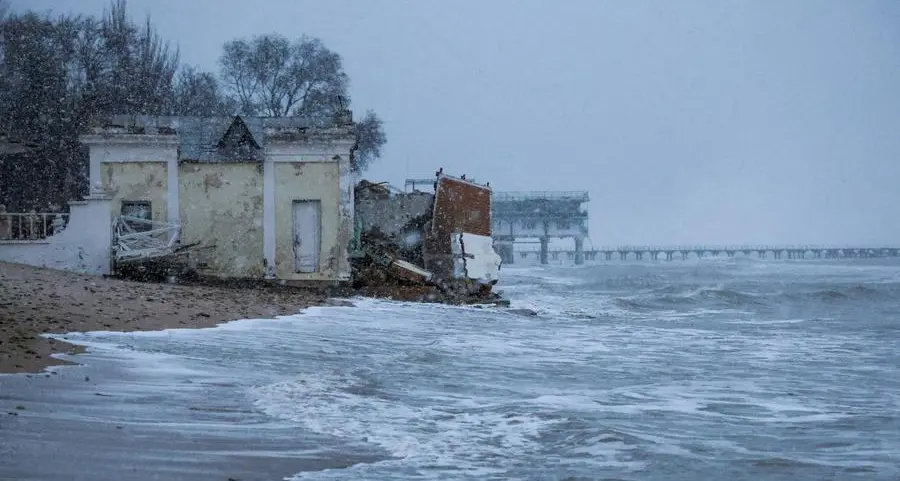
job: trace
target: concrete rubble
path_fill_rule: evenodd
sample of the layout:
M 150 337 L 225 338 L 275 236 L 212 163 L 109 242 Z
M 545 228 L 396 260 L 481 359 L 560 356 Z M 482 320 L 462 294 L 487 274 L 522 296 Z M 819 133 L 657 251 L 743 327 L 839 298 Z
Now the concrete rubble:
M 424 300 L 462 304 L 507 304 L 492 290 L 498 281 L 501 259 L 492 247 L 491 226 L 491 188 L 445 174 L 439 169 L 434 180 L 434 192 L 403 192 L 386 185 L 363 180 L 357 184 L 355 191 L 356 229 L 352 259 L 355 287 L 371 287 L 402 292 L 401 299 L 411 293 L 421 293 Z

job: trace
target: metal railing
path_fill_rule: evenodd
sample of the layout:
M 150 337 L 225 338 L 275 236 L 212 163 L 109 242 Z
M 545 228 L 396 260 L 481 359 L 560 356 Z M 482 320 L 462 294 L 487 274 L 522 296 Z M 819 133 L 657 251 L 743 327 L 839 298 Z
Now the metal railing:
M 664 252 L 668 251 L 677 252 L 694 252 L 698 251 L 709 252 L 723 252 L 730 251 L 734 252 L 747 251 L 793 251 L 858 250 L 869 250 L 892 249 L 893 247 L 885 246 L 881 247 L 875 246 L 822 245 L 808 244 L 800 244 L 798 245 L 669 245 L 635 245 L 613 246 L 603 246 L 595 248 L 596 251 L 610 251 L 617 252 L 621 251 L 634 252 Z
M 586 202 L 589 201 L 589 193 L 586 191 L 532 191 L 528 192 L 522 191 L 510 191 L 506 192 L 494 192 L 492 196 L 493 202 L 504 202 L 534 200 L 566 200 Z
M 121 263 L 165 256 L 171 254 L 180 241 L 181 228 L 179 224 L 156 221 L 130 216 L 119 216 L 113 224 L 114 240 L 113 250 L 116 261 Z
M 552 224 L 558 221 L 567 221 L 575 222 L 589 219 L 589 214 L 587 210 L 545 212 L 536 214 L 533 210 L 529 212 L 525 210 L 512 211 L 492 209 L 492 217 L 496 222 L 508 224 L 511 223 L 520 224 L 530 222 L 540 226 L 546 221 Z
M 0 212 L 0 241 L 8 240 L 23 241 L 35 241 L 44 240 L 53 235 L 62 232 L 66 228 L 69 218 L 69 213 L 18 213 Z

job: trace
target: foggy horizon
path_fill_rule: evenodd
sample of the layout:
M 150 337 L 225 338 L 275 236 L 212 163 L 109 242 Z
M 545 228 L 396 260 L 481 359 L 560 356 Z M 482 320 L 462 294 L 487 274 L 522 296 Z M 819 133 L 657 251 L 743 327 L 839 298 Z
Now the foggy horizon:
M 883 1 L 706 2 L 587 2 L 496 1 L 486 5 L 469 1 L 369 3 L 342 1 L 323 3 L 270 0 L 253 4 L 225 1 L 128 0 L 129 16 L 140 21 L 147 13 L 162 37 L 180 49 L 181 63 L 216 73 L 224 41 L 275 32 L 292 39 L 304 34 L 321 38 L 328 48 L 342 55 L 357 118 L 370 108 L 383 118 L 388 141 L 381 157 L 362 177 L 402 186 L 406 177 L 428 177 L 438 168 L 491 184 L 495 190 L 589 190 L 590 236 L 592 246 L 627 244 L 900 244 L 900 164 L 900 88 L 900 3 Z M 109 6 L 109 0 L 12 0 L 13 9 L 98 14 Z

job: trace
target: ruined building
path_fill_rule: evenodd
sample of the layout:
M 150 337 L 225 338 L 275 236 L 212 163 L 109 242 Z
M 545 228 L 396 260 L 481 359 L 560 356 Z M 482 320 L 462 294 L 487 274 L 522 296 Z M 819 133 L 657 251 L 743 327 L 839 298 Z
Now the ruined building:
M 351 275 L 347 251 L 353 228 L 353 187 L 350 164 L 355 142 L 354 124 L 346 118 L 327 128 L 314 128 L 298 118 L 222 117 L 203 118 L 114 116 L 80 139 L 90 148 L 90 180 L 95 189 L 112 197 L 108 221 L 116 221 L 113 261 L 122 264 L 174 253 L 177 247 L 191 246 L 183 257 L 198 273 L 210 277 L 276 279 L 287 281 L 346 281 Z
M 418 291 L 439 301 L 464 302 L 497 300 L 492 288 L 498 281 L 501 259 L 493 249 L 490 187 L 437 171 L 431 192 L 398 193 L 384 185 L 363 181 L 355 185 L 350 166 L 356 145 L 355 126 L 348 111 L 328 127 L 314 127 L 297 118 L 116 116 L 106 119 L 80 138 L 89 147 L 91 195 L 69 203 L 69 213 L 0 213 L 1 232 L 15 231 L 15 239 L 0 240 L 0 260 L 96 274 L 161 274 L 170 278 L 190 273 L 204 278 L 269 280 L 293 285 L 350 283 L 375 288 L 397 286 L 410 301 Z
M 433 184 L 434 192 L 415 191 L 410 193 L 400 192 L 386 185 L 362 181 L 356 187 L 356 239 L 354 251 L 356 271 L 363 282 L 377 283 L 387 281 L 382 275 L 386 273 L 410 283 L 435 285 L 445 297 L 480 301 L 494 299 L 492 288 L 498 280 L 501 260 L 492 247 L 491 228 L 491 191 L 489 187 L 444 174 L 439 170 Z

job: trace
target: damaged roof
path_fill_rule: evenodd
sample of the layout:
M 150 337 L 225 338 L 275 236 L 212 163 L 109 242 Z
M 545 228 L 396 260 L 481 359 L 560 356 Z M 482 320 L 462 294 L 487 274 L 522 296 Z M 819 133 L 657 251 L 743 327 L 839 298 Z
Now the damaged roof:
M 239 142 L 245 137 L 249 137 L 245 143 L 248 152 L 261 151 L 265 139 L 262 119 L 258 117 L 249 117 L 245 119 L 239 116 L 228 117 L 184 118 L 177 132 L 179 136 L 179 160 L 187 160 L 201 162 L 218 162 L 230 160 L 232 151 L 228 148 L 228 136 Z
M 207 162 L 217 162 L 261 160 L 267 141 L 296 142 L 308 141 L 313 137 L 326 140 L 356 138 L 352 117 L 344 115 L 345 122 L 323 128 L 302 117 L 215 116 L 209 117 L 122 115 L 115 115 L 102 119 L 92 132 L 96 134 L 168 135 L 178 136 L 178 156 L 180 161 Z

